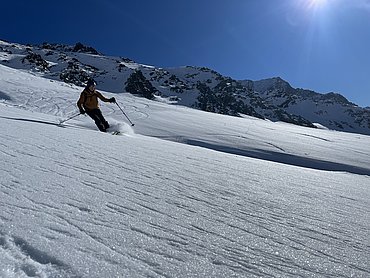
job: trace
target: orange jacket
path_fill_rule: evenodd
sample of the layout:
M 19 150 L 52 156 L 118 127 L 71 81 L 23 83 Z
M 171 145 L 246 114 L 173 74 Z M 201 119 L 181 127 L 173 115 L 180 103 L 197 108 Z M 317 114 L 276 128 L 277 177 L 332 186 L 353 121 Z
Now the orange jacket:
M 102 100 L 104 102 L 108 102 L 110 101 L 99 92 L 95 90 L 92 92 L 86 88 L 85 88 L 81 94 L 79 99 L 77 103 L 78 108 L 81 110 L 82 108 L 87 111 L 89 111 L 100 108 L 99 107 L 98 102 L 98 98 Z

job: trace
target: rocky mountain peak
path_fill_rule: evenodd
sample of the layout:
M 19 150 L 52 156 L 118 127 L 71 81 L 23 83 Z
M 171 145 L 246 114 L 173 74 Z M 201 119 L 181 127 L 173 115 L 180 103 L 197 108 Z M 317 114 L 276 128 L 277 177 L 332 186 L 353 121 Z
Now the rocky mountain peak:
M 18 69 L 36 71 L 46 78 L 59 80 L 83 87 L 89 78 L 94 78 L 98 83 L 98 89 L 118 93 L 126 92 L 171 104 L 177 104 L 212 112 L 242 117 L 246 115 L 274 121 L 282 121 L 308 127 L 315 127 L 315 123 L 336 130 L 370 134 L 370 107 L 362 108 L 350 102 L 340 94 L 332 92 L 325 94 L 320 94 L 308 89 L 293 88 L 289 83 L 280 77 L 269 78 L 257 81 L 245 80 L 239 81 L 221 74 L 207 67 L 188 66 L 173 68 L 158 68 L 136 63 L 130 59 L 126 58 L 104 56 L 92 47 L 77 43 L 73 46 L 58 44 L 44 43 L 40 46 L 24 45 L 0 41 L 0 64 Z
M 259 92 L 270 91 L 277 90 L 286 92 L 290 92 L 293 89 L 289 83 L 281 78 L 282 77 L 273 77 L 275 78 L 270 78 L 257 81 L 254 81 L 254 89 Z

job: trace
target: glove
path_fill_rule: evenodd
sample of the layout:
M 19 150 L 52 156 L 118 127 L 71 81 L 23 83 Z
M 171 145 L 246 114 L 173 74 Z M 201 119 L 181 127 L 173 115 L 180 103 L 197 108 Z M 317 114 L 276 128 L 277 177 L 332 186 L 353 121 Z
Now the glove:
M 87 112 L 81 109 L 80 112 L 80 114 L 85 114 Z
M 115 103 L 116 101 L 114 97 L 113 97 L 108 100 L 112 103 Z

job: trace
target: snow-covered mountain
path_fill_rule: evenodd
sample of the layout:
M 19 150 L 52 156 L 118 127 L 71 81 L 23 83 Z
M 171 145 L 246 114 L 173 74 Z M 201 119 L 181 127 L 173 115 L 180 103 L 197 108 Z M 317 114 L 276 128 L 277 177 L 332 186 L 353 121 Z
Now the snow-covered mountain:
M 281 121 L 311 127 L 324 126 L 330 129 L 366 134 L 370 134 L 370 115 L 369 110 L 348 102 L 343 96 L 333 93 L 319 94 L 309 90 L 291 88 L 289 83 L 279 78 L 273 78 L 259 81 L 237 80 L 223 76 L 213 70 L 206 68 L 189 66 L 176 68 L 157 68 L 136 63 L 128 58 L 105 56 L 94 49 L 78 43 L 74 46 L 69 46 L 45 43 L 38 46 L 27 46 L 0 41 L 0 62 L 4 65 L 18 69 L 25 69 L 40 73 L 44 77 L 82 86 L 89 77 L 94 77 L 98 82 L 101 89 L 117 93 L 128 92 L 169 103 L 182 105 L 207 111 L 236 116 L 247 115 L 274 121 Z
M 349 102 L 346 98 L 339 94 L 333 93 L 319 94 L 310 90 L 292 88 L 289 83 L 279 78 L 270 79 L 254 82 L 254 89 L 262 97 L 264 101 L 271 104 L 282 108 L 289 113 L 298 114 L 312 122 L 318 123 L 332 129 L 369 134 L 370 124 L 370 114 L 368 109 L 359 107 L 353 103 Z
M 51 49 L 47 66 L 36 55 L 25 56 L 23 46 L 13 45 L 13 52 L 3 46 L 0 73 L 0 278 L 51 277 L 139 277 L 370 277 L 369 257 L 370 203 L 370 136 L 294 125 L 282 122 L 273 122 L 254 117 L 236 117 L 207 112 L 166 103 L 177 100 L 157 97 L 158 102 L 124 92 L 124 83 L 136 69 L 141 69 L 144 77 L 163 71 L 134 63 L 126 59 L 119 59 L 92 54 L 66 51 L 65 57 Z M 91 119 L 81 115 L 59 126 L 59 119 L 65 119 L 77 112 L 76 101 L 83 87 L 59 81 L 61 73 L 75 84 L 92 73 L 99 81 L 98 89 L 109 98 L 113 95 L 136 126 L 131 127 L 115 104 L 101 103 L 101 109 L 112 126 L 122 132 L 122 137 L 98 132 Z M 186 68 L 206 78 L 215 74 L 211 71 Z M 100 70 L 110 68 L 109 74 Z M 137 72 L 135 78 L 142 78 Z

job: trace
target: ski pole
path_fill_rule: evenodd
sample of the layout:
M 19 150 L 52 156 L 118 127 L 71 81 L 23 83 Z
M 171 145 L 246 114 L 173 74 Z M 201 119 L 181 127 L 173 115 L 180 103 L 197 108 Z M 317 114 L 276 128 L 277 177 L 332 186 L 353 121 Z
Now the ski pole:
M 121 111 L 131 124 L 131 126 L 134 126 L 134 123 L 132 123 L 128 116 L 126 114 L 117 102 L 115 102 L 118 107 Z
M 59 122 L 59 126 L 60 125 L 65 122 L 70 120 L 80 115 L 82 113 L 77 113 L 79 114 L 76 114 L 66 119 Z

